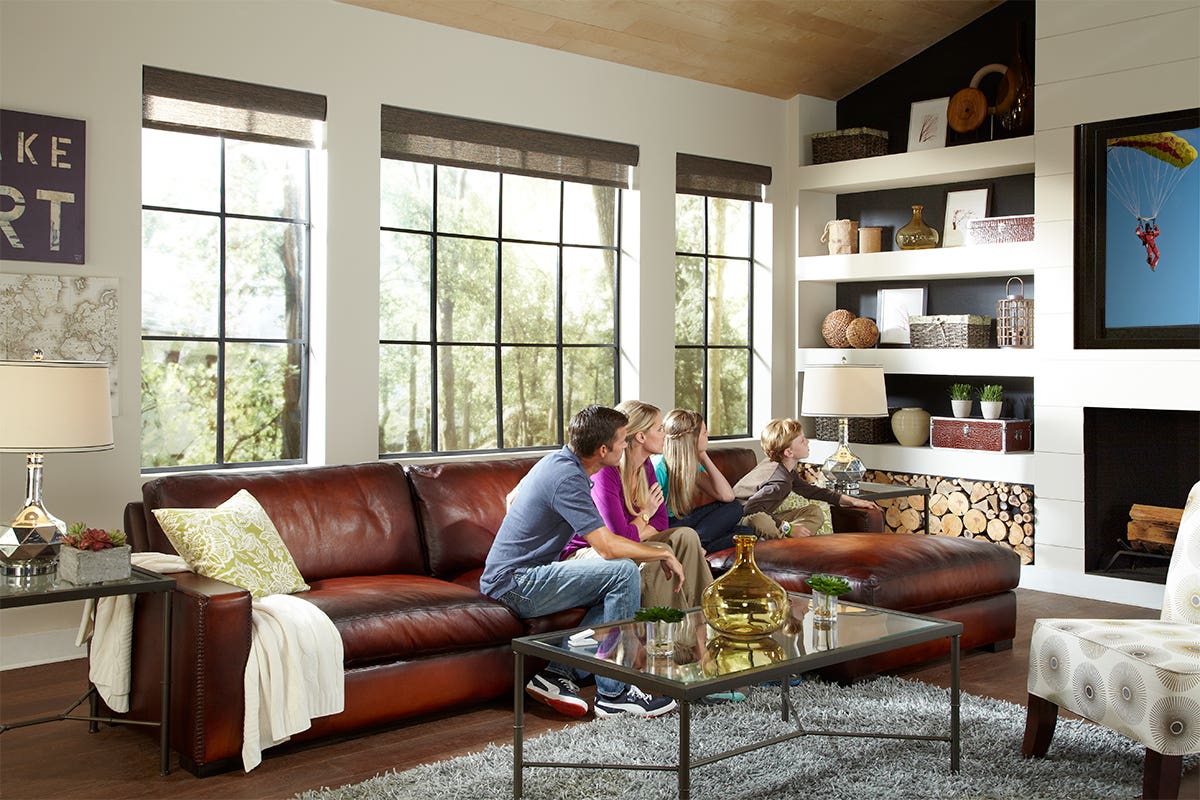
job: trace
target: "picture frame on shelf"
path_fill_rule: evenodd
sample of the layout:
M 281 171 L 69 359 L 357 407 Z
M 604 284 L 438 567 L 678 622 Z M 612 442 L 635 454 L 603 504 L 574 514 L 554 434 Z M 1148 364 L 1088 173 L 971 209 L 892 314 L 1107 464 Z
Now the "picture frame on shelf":
M 946 191 L 945 215 L 942 239 L 942 247 L 962 247 L 966 242 L 965 236 L 969 228 L 970 220 L 987 218 L 990 195 L 990 187 L 961 190 L 950 190 Z
M 899 288 L 897 289 L 879 289 L 878 294 L 878 327 L 880 334 L 879 344 L 911 345 L 909 322 L 910 317 L 924 315 L 926 307 L 926 290 L 922 288 Z
M 911 103 L 908 142 L 908 151 L 944 148 L 946 144 L 949 97 L 928 100 Z
M 1076 125 L 1075 205 L 1074 230 L 1075 347 L 1079 349 L 1143 348 L 1200 349 L 1200 230 L 1195 225 L 1200 209 L 1200 107 L 1170 112 Z

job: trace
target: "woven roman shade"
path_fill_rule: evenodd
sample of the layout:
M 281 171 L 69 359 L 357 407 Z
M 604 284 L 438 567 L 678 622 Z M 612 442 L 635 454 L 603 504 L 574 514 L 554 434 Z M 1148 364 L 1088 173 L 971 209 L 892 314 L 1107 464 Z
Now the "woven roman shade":
M 701 195 L 755 201 L 763 201 L 764 186 L 771 184 L 772 172 L 770 167 L 707 157 L 677 153 L 677 193 Z
M 381 112 L 381 157 L 625 188 L 629 186 L 629 167 L 638 165 L 639 152 L 638 146 L 584 137 L 383 105 Z
M 143 70 L 143 127 L 187 133 L 223 136 L 250 141 L 313 148 L 322 144 L 314 129 L 314 124 L 326 120 L 326 98 L 321 95 L 175 71 L 144 65 Z

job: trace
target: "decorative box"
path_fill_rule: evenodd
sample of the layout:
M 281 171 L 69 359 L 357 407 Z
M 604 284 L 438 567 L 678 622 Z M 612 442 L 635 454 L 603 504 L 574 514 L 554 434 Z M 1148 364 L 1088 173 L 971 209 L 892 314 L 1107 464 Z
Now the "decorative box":
M 888 132 L 883 130 L 861 127 L 817 133 L 811 135 L 813 158 L 813 165 L 883 155 L 888 153 Z
M 132 549 L 127 545 L 96 551 L 78 549 L 74 547 L 64 545 L 59 549 L 58 577 L 76 585 L 127 579 L 131 573 L 130 553 Z
M 1010 418 L 991 420 L 976 418 L 935 417 L 930 420 L 930 444 L 932 448 L 978 450 L 1005 453 L 1031 450 L 1032 441 L 1032 425 L 1029 419 Z
M 1034 240 L 1034 215 L 1019 215 L 1017 216 L 992 217 L 970 220 L 964 237 L 965 245 L 985 244 L 997 244 L 1030 241 Z
M 890 443 L 895 441 L 891 426 L 890 415 L 898 409 L 890 408 L 888 417 L 847 417 L 848 431 L 848 440 L 853 443 L 874 444 Z M 836 442 L 839 438 L 839 417 L 814 417 L 815 439 Z
M 915 348 L 983 348 L 990 346 L 990 339 L 992 318 L 988 316 L 972 315 L 933 315 L 931 316 L 912 316 L 909 321 L 911 346 Z

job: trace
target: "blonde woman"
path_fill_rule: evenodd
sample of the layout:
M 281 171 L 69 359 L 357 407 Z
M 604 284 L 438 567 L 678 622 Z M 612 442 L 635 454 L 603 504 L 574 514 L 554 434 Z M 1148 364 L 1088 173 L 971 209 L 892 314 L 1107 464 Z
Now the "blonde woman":
M 641 603 L 642 607 L 667 606 L 683 609 L 699 606 L 703 590 L 714 580 L 696 531 L 686 527 L 670 527 L 661 488 L 650 460 L 651 455 L 661 453 L 664 437 L 661 410 L 648 403 L 632 400 L 620 404 L 615 408 L 627 416 L 626 438 L 627 446 L 618 466 L 603 468 L 593 476 L 592 497 L 607 527 L 615 533 L 635 541 L 671 550 L 684 567 L 683 590 L 674 592 L 673 580 L 659 569 L 647 568 L 641 571 Z M 564 550 L 562 559 L 591 557 L 595 554 L 582 537 L 575 536 Z
M 668 414 L 664 422 L 664 441 L 661 456 L 653 459 L 658 481 L 664 488 L 669 525 L 695 528 L 703 547 L 710 553 L 732 547 L 734 534 L 754 534 L 753 530 L 739 523 L 743 515 L 743 507 L 735 498 L 733 489 L 708 455 L 708 431 L 703 418 L 696 412 L 684 409 L 675 409 Z M 700 503 L 696 503 L 697 495 L 713 499 Z

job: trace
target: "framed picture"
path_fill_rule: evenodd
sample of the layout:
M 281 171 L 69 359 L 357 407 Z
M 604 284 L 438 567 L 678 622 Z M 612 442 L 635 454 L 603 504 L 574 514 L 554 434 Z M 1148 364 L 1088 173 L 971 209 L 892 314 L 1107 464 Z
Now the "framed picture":
M 947 191 L 945 217 L 942 240 L 942 247 L 957 247 L 965 244 L 965 234 L 970 220 L 983 218 L 987 216 L 990 188 Z
M 926 305 L 926 290 L 922 288 L 904 288 L 900 289 L 880 289 L 878 293 L 878 326 L 880 333 L 880 344 L 910 345 L 909 321 L 910 317 L 924 315 Z
M 1195 225 L 1200 214 L 1200 108 L 1076 125 L 1074 286 L 1075 290 L 1075 346 L 1079 349 L 1130 348 L 1167 348 L 1200 349 L 1200 226 Z
M 908 151 L 942 148 L 946 145 L 947 116 L 949 97 L 935 99 L 911 103 L 910 121 L 908 141 Z

